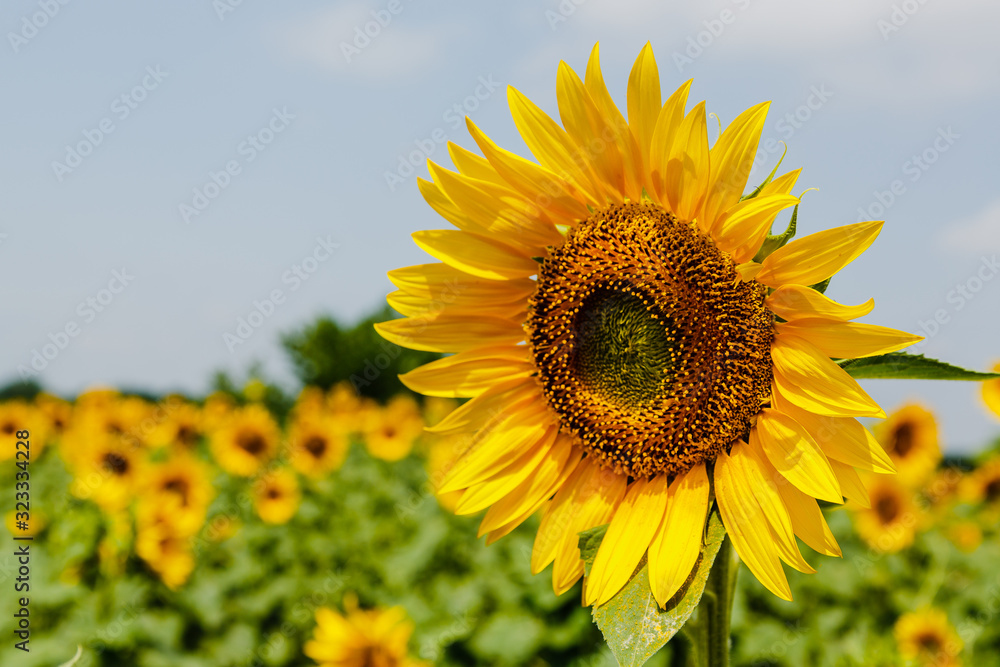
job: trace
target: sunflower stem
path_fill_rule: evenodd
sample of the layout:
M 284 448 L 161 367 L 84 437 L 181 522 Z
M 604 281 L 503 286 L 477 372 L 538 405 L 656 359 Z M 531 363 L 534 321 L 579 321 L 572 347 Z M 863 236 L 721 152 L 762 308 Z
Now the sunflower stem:
M 734 558 L 731 542 L 727 535 L 721 546 L 709 576 L 703 600 L 704 610 L 706 642 L 705 663 L 706 667 L 729 667 L 731 617 L 734 597 L 735 586 L 739 568 L 738 562 Z

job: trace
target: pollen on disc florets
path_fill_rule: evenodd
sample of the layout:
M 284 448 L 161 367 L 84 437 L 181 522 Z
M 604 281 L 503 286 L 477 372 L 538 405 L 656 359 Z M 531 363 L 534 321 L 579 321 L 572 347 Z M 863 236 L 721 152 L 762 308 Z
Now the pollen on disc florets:
M 770 348 L 773 337 L 773 317 L 764 305 L 766 290 L 761 284 L 740 281 L 733 260 L 700 231 L 652 203 L 629 203 L 601 210 L 572 230 L 566 242 L 542 262 L 528 318 L 529 342 L 547 402 L 560 416 L 561 427 L 579 436 L 587 450 L 608 468 L 634 477 L 681 473 L 700 462 L 714 458 L 722 449 L 748 432 L 753 418 L 770 395 L 772 376 Z

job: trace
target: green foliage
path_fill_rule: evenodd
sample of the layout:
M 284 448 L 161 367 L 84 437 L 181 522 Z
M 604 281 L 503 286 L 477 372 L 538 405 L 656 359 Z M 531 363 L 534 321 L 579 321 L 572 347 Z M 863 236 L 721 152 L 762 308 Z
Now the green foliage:
M 1000 377 L 1000 373 L 987 373 L 968 370 L 943 362 L 918 355 L 897 352 L 878 356 L 847 360 L 839 362 L 842 368 L 855 379 L 905 379 L 928 380 L 982 381 Z
M 374 324 L 392 319 L 394 315 L 392 310 L 386 307 L 351 327 L 344 327 L 331 318 L 322 317 L 301 330 L 285 335 L 282 342 L 294 365 L 298 377 L 305 385 L 314 385 L 326 389 L 340 382 L 350 382 L 361 395 L 368 396 L 383 402 L 401 391 L 407 391 L 396 376 L 438 358 L 439 354 L 403 348 L 381 338 L 374 329 Z

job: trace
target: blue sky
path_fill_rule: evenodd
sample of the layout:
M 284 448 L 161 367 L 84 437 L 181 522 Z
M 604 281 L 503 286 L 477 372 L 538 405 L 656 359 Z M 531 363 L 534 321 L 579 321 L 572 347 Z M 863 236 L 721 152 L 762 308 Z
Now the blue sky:
M 0 7 L 1 148 L 0 270 L 5 318 L 0 379 L 11 380 L 48 343 L 50 356 L 39 378 L 48 388 L 72 394 L 93 383 L 202 392 L 215 368 L 240 373 L 259 360 L 269 375 L 291 385 L 292 376 L 278 337 L 326 312 L 348 321 L 374 310 L 390 289 L 386 270 L 427 260 L 408 233 L 445 224 L 422 201 L 415 182 L 427 169 L 404 166 L 415 150 L 447 164 L 445 139 L 475 148 L 458 118 L 466 113 L 502 146 L 526 153 L 506 109 L 506 85 L 513 85 L 555 116 L 555 73 L 560 58 L 582 73 L 592 44 L 600 40 L 605 79 L 621 104 L 632 61 L 648 39 L 655 49 L 665 92 L 693 76 L 692 101 L 703 99 L 724 124 L 758 101 L 772 100 L 754 180 L 762 179 L 778 159 L 777 140 L 787 141 L 786 168 L 804 167 L 800 185 L 819 188 L 804 197 L 799 226 L 805 232 L 871 218 L 888 220 L 873 248 L 836 278 L 828 294 L 846 303 L 877 302 L 869 321 L 931 335 L 919 351 L 978 369 L 1000 359 L 1000 202 L 996 110 L 1000 104 L 1000 6 L 988 0 L 850 0 L 837 3 L 749 0 L 693 3 L 605 0 L 478 3 L 401 1 L 265 3 L 259 0 L 193 0 L 159 3 L 11 0 Z M 977 385 L 874 381 L 865 385 L 889 409 L 912 397 L 937 407 L 950 451 L 971 451 L 1000 432 L 980 404 Z M 232 344 L 241 317 L 252 325 L 244 343 Z

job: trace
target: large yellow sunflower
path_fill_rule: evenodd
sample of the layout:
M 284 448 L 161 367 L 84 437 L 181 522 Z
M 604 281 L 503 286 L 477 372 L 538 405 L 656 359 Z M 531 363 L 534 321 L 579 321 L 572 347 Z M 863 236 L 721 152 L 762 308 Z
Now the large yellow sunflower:
M 535 572 L 554 562 L 554 588 L 562 593 L 584 574 L 577 546 L 579 531 L 610 523 L 584 587 L 584 602 L 601 605 L 617 593 L 646 555 L 653 594 L 662 605 L 680 588 L 698 559 L 706 517 L 714 502 L 742 560 L 776 596 L 792 598 L 781 561 L 808 573 L 794 536 L 825 555 L 840 553 L 814 498 L 838 503 L 860 486 L 854 468 L 889 473 L 893 464 L 856 417 L 885 417 L 885 413 L 833 359 L 887 354 L 920 339 L 904 332 L 850 321 L 871 311 L 873 303 L 843 306 L 813 289 L 859 256 L 878 235 L 882 222 L 864 222 L 831 229 L 760 252 L 777 212 L 799 203 L 792 193 L 799 171 L 780 175 L 750 195 L 743 196 L 768 106 L 764 102 L 739 115 L 710 147 L 703 101 L 687 111 L 688 81 L 663 102 L 656 62 L 647 44 L 628 77 L 627 121 L 607 93 L 594 46 L 583 81 L 564 62 L 558 67 L 557 94 L 562 127 L 514 88 L 507 91 L 514 122 L 537 163 L 500 148 L 469 120 L 468 129 L 485 157 L 449 144 L 457 172 L 429 163 L 431 180 L 418 183 L 427 202 L 457 229 L 416 232 L 413 239 L 439 262 L 392 271 L 390 304 L 406 317 L 377 325 L 385 339 L 416 349 L 454 354 L 401 376 L 408 387 L 428 395 L 473 398 L 431 430 L 468 434 L 468 444 L 439 491 L 464 491 L 456 511 L 469 515 L 489 508 L 479 530 L 496 540 L 541 508 L 545 512 L 531 560 Z

